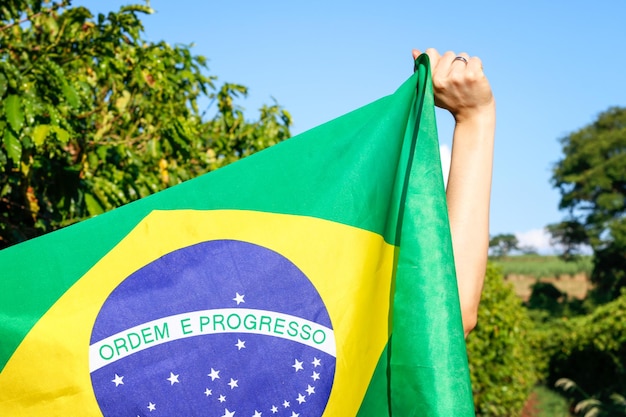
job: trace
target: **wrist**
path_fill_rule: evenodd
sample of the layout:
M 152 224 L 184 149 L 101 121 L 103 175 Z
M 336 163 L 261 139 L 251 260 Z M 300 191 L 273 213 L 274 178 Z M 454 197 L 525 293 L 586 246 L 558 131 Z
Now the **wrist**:
M 456 122 L 454 131 L 453 144 L 453 152 L 462 149 L 472 149 L 481 153 L 493 148 L 495 139 L 496 111 L 494 101 L 471 112 L 462 113 L 459 117 L 455 117 Z
M 495 124 L 496 114 L 496 108 L 495 99 L 492 97 L 488 102 L 482 105 L 478 106 L 461 109 L 457 112 L 453 114 L 457 126 L 462 125 L 491 124 Z

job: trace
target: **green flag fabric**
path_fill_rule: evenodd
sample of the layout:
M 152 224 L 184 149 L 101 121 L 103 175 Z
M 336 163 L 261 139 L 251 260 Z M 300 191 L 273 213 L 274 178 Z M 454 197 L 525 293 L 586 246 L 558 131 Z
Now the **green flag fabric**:
M 128 416 L 289 417 L 474 416 L 439 153 L 428 57 L 423 54 L 416 62 L 416 71 L 395 93 L 234 164 L 84 222 L 0 251 L 0 416 Z

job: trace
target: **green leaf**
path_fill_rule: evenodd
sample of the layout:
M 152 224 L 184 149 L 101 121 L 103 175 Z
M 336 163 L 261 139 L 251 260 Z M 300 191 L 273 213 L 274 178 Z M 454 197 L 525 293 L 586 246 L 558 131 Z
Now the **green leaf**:
M 57 139 L 60 143 L 65 144 L 68 142 L 69 138 L 69 132 L 68 132 L 64 129 L 58 126 L 50 126 L 51 130 L 56 134 Z
M 6 92 L 8 87 L 8 82 L 6 76 L 2 73 L 0 73 L 0 98 L 2 98 Z
M 19 166 L 20 161 L 22 152 L 22 147 L 20 142 L 11 129 L 4 129 L 4 136 L 3 140 L 7 155 L 13 162 L 15 166 Z
M 127 90 L 122 91 L 122 96 L 117 98 L 115 102 L 115 105 L 117 109 L 121 114 L 125 111 L 129 101 L 130 101 L 131 95 Z
M 93 216 L 101 214 L 105 211 L 98 201 L 92 194 L 86 193 L 84 196 L 86 207 L 87 205 L 87 210 L 89 214 Z
M 23 125 L 23 114 L 22 110 L 19 96 L 15 95 L 9 95 L 6 99 L 4 103 L 5 111 L 7 120 L 12 128 L 16 134 L 20 132 Z
M 155 10 L 148 6 L 140 5 L 129 5 L 127 6 L 123 6 L 120 8 L 120 12 L 141 12 L 147 14 L 153 14 Z
M 78 95 L 73 87 L 71 86 L 67 83 L 63 83 L 62 88 L 63 93 L 68 104 L 73 108 L 77 108 L 80 104 Z
M 36 146 L 41 146 L 44 142 L 50 131 L 50 126 L 48 125 L 39 125 L 34 128 L 32 136 L 34 142 Z
M 50 17 L 46 19 L 45 18 L 44 23 L 48 30 L 52 35 L 55 35 L 58 31 L 58 25 L 56 20 L 54 17 Z

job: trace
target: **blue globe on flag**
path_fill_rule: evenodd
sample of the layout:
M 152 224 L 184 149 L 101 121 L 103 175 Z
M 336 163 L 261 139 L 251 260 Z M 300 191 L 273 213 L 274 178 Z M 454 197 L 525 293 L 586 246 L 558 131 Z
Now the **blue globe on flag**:
M 310 280 L 289 260 L 272 250 L 246 242 L 231 240 L 215 240 L 201 243 L 172 252 L 147 265 L 126 278 L 108 297 L 100 311 L 93 327 L 89 349 L 92 387 L 104 417 L 171 416 L 243 417 L 320 417 L 328 401 L 334 378 L 336 347 L 330 317 L 322 299 Z

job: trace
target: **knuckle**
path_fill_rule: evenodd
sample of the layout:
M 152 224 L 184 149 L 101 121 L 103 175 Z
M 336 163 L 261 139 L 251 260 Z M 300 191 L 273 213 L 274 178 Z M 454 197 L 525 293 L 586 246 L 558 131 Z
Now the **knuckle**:
M 471 70 L 467 70 L 464 75 L 466 82 L 470 83 L 474 83 L 478 81 L 479 79 L 480 78 L 478 73 L 473 70 L 469 69 Z
M 467 79 L 467 71 L 462 71 L 464 72 L 457 71 L 459 72 L 454 72 L 450 74 L 449 79 L 449 81 L 451 84 L 456 86 L 465 84 L 465 83 Z
M 432 82 L 434 87 L 437 88 L 444 88 L 447 84 L 447 78 L 436 74 L 434 74 L 432 78 Z

